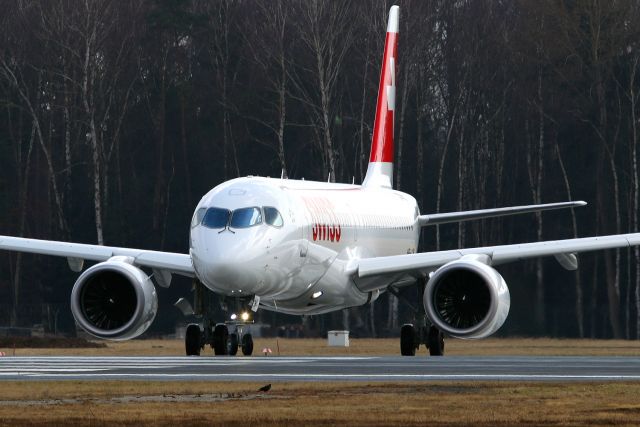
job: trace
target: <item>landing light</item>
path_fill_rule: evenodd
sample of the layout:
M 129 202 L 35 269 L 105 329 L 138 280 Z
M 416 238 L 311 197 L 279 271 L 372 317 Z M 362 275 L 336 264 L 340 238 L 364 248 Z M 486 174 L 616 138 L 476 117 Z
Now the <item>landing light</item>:
M 235 320 L 237 319 L 237 315 L 235 313 L 233 314 L 232 314 L 230 318 L 231 320 Z
M 312 299 L 316 299 L 323 295 L 323 292 L 321 291 L 317 291 L 312 294 Z
M 241 317 L 243 321 L 247 321 L 249 318 L 249 313 L 245 312 L 243 312 L 241 316 Z

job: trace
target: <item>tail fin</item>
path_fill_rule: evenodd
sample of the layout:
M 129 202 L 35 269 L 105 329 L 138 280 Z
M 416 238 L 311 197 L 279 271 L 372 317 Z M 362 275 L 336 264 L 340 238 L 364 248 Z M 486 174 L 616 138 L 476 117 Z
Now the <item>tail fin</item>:
M 366 187 L 382 187 L 391 188 L 393 184 L 394 128 L 394 116 L 396 96 L 396 55 L 399 24 L 399 6 L 392 6 L 389 13 L 383 60 L 380 79 L 372 144 L 369 164 L 363 184 Z

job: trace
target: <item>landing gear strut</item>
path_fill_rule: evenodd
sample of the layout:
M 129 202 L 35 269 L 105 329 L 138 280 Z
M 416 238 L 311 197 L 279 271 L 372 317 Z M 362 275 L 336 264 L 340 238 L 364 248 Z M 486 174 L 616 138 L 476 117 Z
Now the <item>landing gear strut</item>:
M 402 356 L 414 356 L 422 343 L 428 348 L 430 356 L 440 356 L 444 355 L 444 334 L 434 326 L 429 324 L 423 308 L 417 308 L 410 303 L 407 298 L 391 286 L 388 288 L 389 292 L 398 298 L 410 307 L 414 312 L 415 324 L 408 323 L 402 326 L 400 332 L 400 350 Z M 418 289 L 423 294 L 426 283 L 424 279 L 418 280 Z
M 249 326 L 254 322 L 249 320 L 249 316 L 232 316 L 232 320 L 224 323 L 214 323 L 208 315 L 214 311 L 209 296 L 212 293 L 196 280 L 194 284 L 194 308 L 191 313 L 202 319 L 202 324 L 189 324 L 185 333 L 185 348 L 187 356 L 199 356 L 206 345 L 210 346 L 216 356 L 228 355 L 235 356 L 241 347 L 243 355 L 248 356 L 252 355 L 253 349 L 253 341 Z

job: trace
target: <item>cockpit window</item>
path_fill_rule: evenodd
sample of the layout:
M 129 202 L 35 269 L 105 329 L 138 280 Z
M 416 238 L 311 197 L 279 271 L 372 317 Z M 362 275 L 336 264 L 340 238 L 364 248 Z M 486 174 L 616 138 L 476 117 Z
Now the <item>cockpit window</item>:
M 203 207 L 197 210 L 194 214 L 191 225 L 192 229 L 193 228 L 201 224 L 207 208 Z
M 269 207 L 265 206 L 264 211 L 265 222 L 270 225 L 276 227 L 283 227 L 283 219 L 280 213 L 277 209 L 273 207 Z
M 202 225 L 208 228 L 214 229 L 218 229 L 225 228 L 229 220 L 230 211 L 226 209 L 212 207 L 207 210 L 202 220 Z
M 247 228 L 262 223 L 262 215 L 260 207 L 251 207 L 249 208 L 243 208 L 233 211 L 231 219 L 229 226 L 231 228 Z

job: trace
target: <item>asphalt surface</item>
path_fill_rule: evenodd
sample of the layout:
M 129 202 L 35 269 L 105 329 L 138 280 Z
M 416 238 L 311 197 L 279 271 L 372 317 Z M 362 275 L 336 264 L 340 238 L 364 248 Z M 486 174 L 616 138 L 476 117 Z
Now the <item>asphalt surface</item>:
M 256 356 L 251 357 L 0 357 L 0 380 L 111 380 L 250 381 L 487 381 L 640 381 L 640 357 L 456 357 L 296 357 Z

